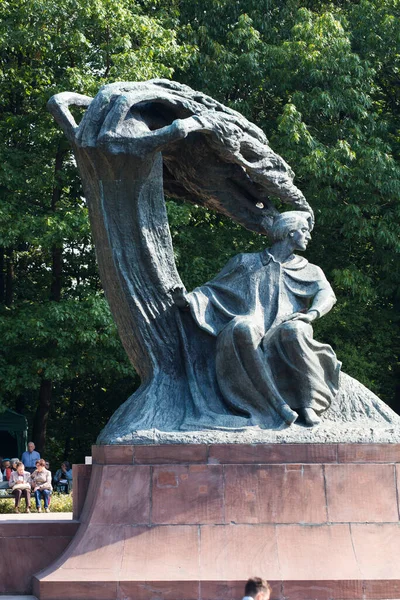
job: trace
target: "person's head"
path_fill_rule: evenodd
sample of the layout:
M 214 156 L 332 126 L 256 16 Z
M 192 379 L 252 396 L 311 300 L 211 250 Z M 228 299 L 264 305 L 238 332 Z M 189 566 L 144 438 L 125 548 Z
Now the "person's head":
M 28 450 L 31 454 L 33 452 L 35 448 L 35 444 L 31 441 L 29 441 L 27 447 L 28 445 Z
M 61 469 L 64 471 L 69 471 L 71 469 L 71 465 L 70 465 L 69 461 L 64 461 L 61 465 Z
M 50 469 L 50 465 L 49 461 L 45 461 L 45 467 L 48 471 Z
M 254 577 L 249 579 L 246 583 L 244 592 L 245 596 L 250 597 L 256 600 L 269 600 L 271 593 L 271 588 L 268 582 L 264 579 L 258 577 Z
M 305 211 L 288 211 L 275 218 L 270 233 L 270 235 L 274 243 L 292 237 L 296 250 L 305 250 L 311 237 L 310 233 L 313 227 L 313 223 L 311 214 Z
M 6 458 L 5 459 L 4 458 L 2 462 L 3 466 L 3 469 L 10 468 L 11 464 L 10 459 Z
M 40 472 L 44 470 L 45 470 L 46 466 L 45 465 L 45 461 L 42 459 L 40 459 L 36 461 L 36 470 L 38 470 Z
M 21 475 L 23 474 L 25 469 L 24 468 L 24 464 L 22 462 L 18 462 L 17 465 L 16 469 L 18 474 Z
M 14 471 L 15 470 L 17 469 L 17 465 L 19 461 L 18 458 L 12 458 L 11 461 L 11 467 Z

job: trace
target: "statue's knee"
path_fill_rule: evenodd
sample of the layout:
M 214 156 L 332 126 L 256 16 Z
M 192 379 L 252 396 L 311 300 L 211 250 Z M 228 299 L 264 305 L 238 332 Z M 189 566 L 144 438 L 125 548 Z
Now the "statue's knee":
M 284 338 L 289 339 L 297 338 L 302 335 L 304 335 L 310 331 L 310 325 L 304 321 L 300 320 L 294 321 L 288 321 L 280 325 L 279 329 L 281 333 Z
M 252 337 L 255 329 L 253 319 L 246 317 L 240 317 L 234 319 L 235 323 L 234 324 L 234 333 L 235 337 L 246 340 Z

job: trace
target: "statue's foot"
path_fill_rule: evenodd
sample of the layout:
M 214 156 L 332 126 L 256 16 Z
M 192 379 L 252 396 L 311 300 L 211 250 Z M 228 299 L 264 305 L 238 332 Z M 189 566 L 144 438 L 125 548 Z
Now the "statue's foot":
M 301 422 L 308 427 L 313 427 L 319 424 L 320 424 L 321 420 L 312 408 L 302 408 L 297 411 L 299 415 Z

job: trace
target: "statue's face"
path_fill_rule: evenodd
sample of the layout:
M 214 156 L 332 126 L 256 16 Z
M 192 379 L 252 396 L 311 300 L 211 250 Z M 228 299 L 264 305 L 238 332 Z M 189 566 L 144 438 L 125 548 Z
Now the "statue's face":
M 299 223 L 298 227 L 290 233 L 291 237 L 295 244 L 295 250 L 304 251 L 307 249 L 308 242 L 311 240 L 311 235 L 309 226 L 307 222 Z

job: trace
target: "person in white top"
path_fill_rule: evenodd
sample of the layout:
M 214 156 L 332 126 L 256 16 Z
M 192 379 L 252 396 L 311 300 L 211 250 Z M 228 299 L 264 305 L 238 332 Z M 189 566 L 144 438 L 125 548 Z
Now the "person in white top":
M 271 587 L 267 581 L 259 577 L 254 577 L 247 580 L 245 585 L 244 596 L 242 600 L 270 600 L 271 592 Z
M 26 505 L 26 512 L 30 514 L 31 487 L 30 480 L 31 480 L 31 476 L 29 472 L 25 471 L 24 465 L 22 462 L 18 462 L 16 471 L 11 471 L 10 479 L 8 483 L 10 488 L 12 488 L 12 492 L 15 498 L 15 507 L 14 511 L 19 514 L 19 505 L 22 497 L 24 497 Z

